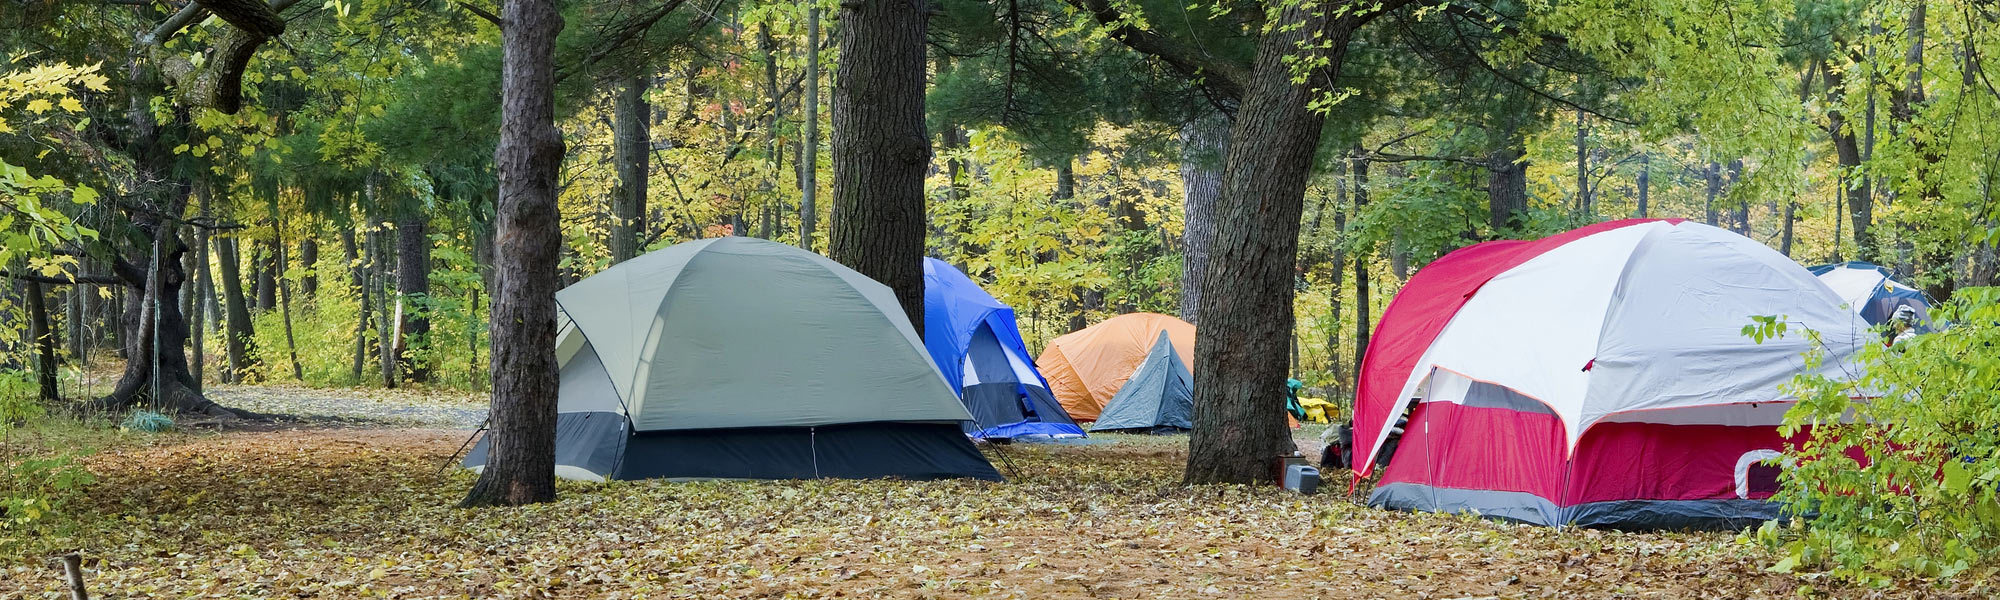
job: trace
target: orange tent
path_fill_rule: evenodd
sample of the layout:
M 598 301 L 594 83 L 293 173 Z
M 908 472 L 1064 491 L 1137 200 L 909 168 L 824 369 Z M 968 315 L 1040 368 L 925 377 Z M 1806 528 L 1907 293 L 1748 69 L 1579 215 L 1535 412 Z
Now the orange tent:
M 1126 382 L 1145 358 L 1162 331 L 1166 331 L 1176 352 L 1191 372 L 1195 334 L 1195 326 L 1172 316 L 1153 313 L 1133 313 L 1112 318 L 1087 328 L 1064 335 L 1048 342 L 1036 364 L 1048 382 L 1051 392 L 1074 420 L 1081 422 L 1096 420 L 1104 406 Z

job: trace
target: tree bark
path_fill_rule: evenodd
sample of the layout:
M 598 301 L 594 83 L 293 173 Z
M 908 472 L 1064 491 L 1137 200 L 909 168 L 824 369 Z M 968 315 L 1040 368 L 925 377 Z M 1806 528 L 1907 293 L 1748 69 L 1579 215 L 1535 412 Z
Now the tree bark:
M 428 345 L 431 326 L 429 315 L 429 278 L 431 271 L 431 243 L 428 233 L 430 218 L 428 211 L 416 210 L 407 212 L 398 225 L 398 300 L 402 307 L 401 313 L 400 332 L 395 349 L 398 370 L 404 380 L 417 383 L 429 382 L 429 367 L 419 359 L 411 346 L 423 347 Z
M 1340 358 L 1340 322 L 1342 315 L 1341 292 L 1346 267 L 1345 232 L 1348 210 L 1348 193 L 1347 186 L 1348 160 L 1335 160 L 1336 177 L 1335 182 L 1334 244 L 1329 273 L 1330 284 L 1328 293 L 1330 322 L 1327 327 L 1326 348 L 1328 359 L 1328 369 L 1338 379 L 1344 372 Z
M 1704 223 L 1710 226 L 1717 226 L 1719 222 L 1718 209 L 1716 201 L 1721 192 L 1722 182 L 1720 164 L 1711 160 L 1704 168 L 1705 195 L 1704 206 Z
M 244 294 L 237 238 L 232 237 L 221 237 L 216 239 L 217 252 L 219 256 L 225 311 L 225 336 L 228 359 L 228 368 L 224 374 L 224 382 L 241 383 L 256 381 L 260 364 L 255 347 L 254 328 Z
M 1365 247 L 1356 249 L 1353 267 L 1356 292 L 1355 304 L 1356 316 L 1353 362 L 1353 371 L 1358 378 L 1370 342 L 1372 314 L 1369 264 L 1372 253 Z M 1369 165 L 1365 159 L 1357 159 L 1353 161 L 1354 187 L 1354 205 L 1358 216 L 1369 203 Z
M 361 381 L 366 361 L 367 334 L 370 329 L 370 317 L 371 299 L 367 260 L 372 257 L 372 252 L 364 257 L 352 229 L 342 229 L 341 238 L 350 273 L 350 290 L 357 302 L 357 311 L 354 330 L 355 342 L 349 378 L 358 385 Z
M 288 264 L 287 247 L 283 234 L 283 222 L 279 221 L 274 228 L 274 238 L 275 262 L 277 269 L 275 286 L 279 297 L 279 308 L 284 329 L 290 365 L 295 381 L 303 381 L 303 368 L 299 359 L 292 316 L 290 283 L 283 271 Z
M 834 202 L 828 256 L 890 287 L 895 293 L 904 312 L 919 335 L 924 331 L 922 266 L 926 229 L 924 176 L 932 154 L 925 129 L 924 98 L 927 77 L 926 36 L 930 4 L 923 0 L 861 0 L 842 4 L 838 37 L 842 55 L 837 68 L 833 107 Z
M 1275 479 L 1274 458 L 1295 452 L 1284 410 L 1288 372 L 1285 359 L 1294 324 L 1294 271 L 1305 192 L 1320 139 L 1323 116 L 1309 105 L 1327 91 L 1318 86 L 1337 80 L 1352 36 L 1367 19 L 1368 7 L 1355 6 L 1335 17 L 1330 7 L 1292 5 L 1281 11 L 1277 26 L 1262 35 L 1230 140 L 1222 193 L 1217 199 L 1209 265 L 1202 278 L 1203 289 L 1228 292 L 1205 295 L 1196 307 L 1200 323 L 1195 346 L 1194 424 L 1185 479 L 1189 483 L 1248 483 Z M 1300 51 L 1327 65 L 1304 85 L 1294 83 L 1290 60 Z M 1383 10 L 1392 10 L 1401 4 L 1392 0 Z
M 817 192 L 817 168 L 819 152 L 819 92 L 821 77 L 820 54 L 820 9 L 815 2 L 807 12 L 807 58 L 803 105 L 804 130 L 801 145 L 801 156 L 798 162 L 800 171 L 799 184 L 801 190 L 799 246 L 809 251 L 815 251 L 814 236 L 818 221 Z
M 1180 316 L 1191 323 L 1196 323 L 1215 225 L 1216 202 L 1222 187 L 1225 161 L 1228 156 L 1231 132 L 1229 118 L 1219 112 L 1212 112 L 1196 119 L 1182 128 L 1179 135 L 1181 147 L 1180 173 L 1183 192 L 1184 217 L 1182 287 L 1179 300 Z
M 1588 132 L 1585 112 L 1579 109 L 1576 113 L 1575 149 L 1576 160 L 1575 171 L 1577 202 L 1577 213 L 1588 219 L 1592 213 L 1592 201 L 1588 169 Z
M 56 351 L 57 339 L 51 325 L 44 287 L 39 281 L 29 280 L 25 284 L 26 305 L 29 324 L 29 338 L 34 345 L 36 356 L 35 366 L 40 398 L 43 402 L 53 403 L 59 400 Z
M 492 391 L 488 461 L 461 506 L 521 505 L 554 500 L 554 451 L 557 391 L 555 341 L 557 269 L 560 241 L 560 217 L 556 202 L 558 172 L 565 150 L 554 120 L 553 49 L 564 22 L 552 0 L 509 0 L 503 10 L 502 123 L 496 162 L 500 185 L 496 214 L 495 281 L 491 313 Z
M 278 271 L 283 267 L 279 264 L 271 243 L 259 239 L 253 245 L 252 259 L 254 276 L 255 308 L 259 311 L 269 311 L 277 308 L 276 280 Z
M 1636 218 L 1647 218 L 1649 214 L 1650 170 L 1650 153 L 1645 153 L 1640 156 L 1640 170 L 1636 182 Z
M 396 334 L 401 326 L 402 304 L 399 299 L 392 305 L 390 298 L 391 271 L 392 259 L 389 248 L 394 244 L 387 239 L 386 231 L 378 230 L 371 233 L 369 247 L 374 255 L 370 258 L 372 287 L 370 293 L 375 295 L 375 304 L 383 318 L 377 320 L 375 358 L 382 384 L 386 388 L 395 388 L 398 380 L 396 374 L 395 349 L 398 342 Z
M 1525 225 L 1523 219 L 1528 207 L 1528 201 L 1526 188 L 1528 162 L 1525 158 L 1525 142 L 1516 136 L 1509 136 L 1510 142 L 1503 147 L 1492 152 L 1487 156 L 1489 209 L 1489 224 L 1494 238 L 1502 238 Z M 1361 184 L 1362 171 L 1366 167 L 1357 164 L 1357 185 Z M 1362 195 L 1357 195 L 1357 207 L 1364 203 Z
M 1853 130 L 1844 113 L 1837 109 L 1839 101 L 1832 102 L 1833 109 L 1829 110 L 1827 128 L 1833 144 L 1842 179 L 1850 183 L 1841 187 L 1846 200 L 1846 211 L 1852 224 L 1853 240 L 1857 249 L 1857 257 L 1862 260 L 1878 260 L 1875 243 L 1872 237 L 1872 195 L 1867 178 L 1860 175 L 1866 158 Z M 1829 90 L 1842 90 L 1842 79 L 1844 75 L 1840 69 L 1826 68 L 1825 75 Z M 1860 185 L 1853 184 L 1858 176 Z
M 304 298 L 309 300 L 316 297 L 318 286 L 317 266 L 319 261 L 319 246 L 317 236 L 319 232 L 315 226 L 308 224 L 305 228 L 305 235 L 298 244 L 299 249 L 298 262 L 302 269 L 300 276 L 300 295 Z
M 642 74 L 624 78 L 620 83 L 614 102 L 613 151 L 618 180 L 612 195 L 611 259 L 614 264 L 637 257 L 645 236 L 645 219 L 649 177 L 651 107 L 645 95 L 652 77 Z

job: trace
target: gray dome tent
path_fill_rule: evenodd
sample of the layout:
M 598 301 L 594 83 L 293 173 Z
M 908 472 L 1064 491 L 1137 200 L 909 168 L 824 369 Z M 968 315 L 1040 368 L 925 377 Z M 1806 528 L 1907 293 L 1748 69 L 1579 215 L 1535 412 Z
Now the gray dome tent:
M 818 254 L 770 241 L 725 236 L 680 244 L 627 261 L 560 291 L 556 297 L 566 318 L 557 340 L 560 375 L 557 433 L 557 476 L 574 479 L 711 478 L 785 479 L 822 477 L 931 479 L 965 477 L 999 480 L 1000 476 L 963 434 L 959 424 L 971 418 L 930 359 L 889 288 Z M 465 460 L 466 467 L 479 468 L 485 463 L 487 442 L 482 439 Z
M 1167 332 L 1162 331 L 1145 359 L 1107 404 L 1089 430 L 1096 432 L 1173 433 L 1193 429 L 1193 402 L 1190 370 L 1182 362 Z

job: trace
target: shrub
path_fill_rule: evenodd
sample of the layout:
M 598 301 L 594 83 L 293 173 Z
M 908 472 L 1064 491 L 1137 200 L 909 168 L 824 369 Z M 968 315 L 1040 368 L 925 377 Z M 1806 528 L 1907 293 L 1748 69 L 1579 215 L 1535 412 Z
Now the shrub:
M 2000 498 L 1996 498 L 1996 484 L 2000 484 L 2000 288 L 1961 289 L 1951 303 L 1934 308 L 1933 317 L 1952 326 L 1887 347 L 1872 343 L 1855 357 L 1860 370 L 1844 380 L 1815 375 L 1796 378 L 1789 390 L 1800 400 L 1787 416 L 1782 432 L 1788 436 L 1810 430 L 1809 440 L 1788 450 L 1785 462 L 1790 465 L 1778 496 L 1797 514 L 1812 514 L 1814 518 L 1786 534 L 1769 525 L 1759 537 L 1784 548 L 1785 556 L 1773 569 L 1824 568 L 1843 578 L 1885 584 L 1892 576 L 1911 575 L 1949 579 L 1992 570 L 2000 551 Z

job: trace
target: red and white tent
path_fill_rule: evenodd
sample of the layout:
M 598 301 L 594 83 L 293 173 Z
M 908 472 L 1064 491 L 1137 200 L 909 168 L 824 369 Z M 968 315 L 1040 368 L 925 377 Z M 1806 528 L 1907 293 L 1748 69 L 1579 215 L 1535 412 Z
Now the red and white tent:
M 1389 305 L 1366 356 L 1358 387 L 1354 422 L 1358 476 L 1366 476 L 1392 424 L 1414 404 L 1406 430 L 1369 503 L 1409 511 L 1466 512 L 1536 524 L 1644 528 L 1732 528 L 1775 517 L 1775 468 L 1758 464 L 1784 447 L 1776 428 L 1791 403 L 1779 388 L 1806 367 L 1804 327 L 1819 331 L 1831 354 L 1821 369 L 1839 374 L 1865 337 L 1835 294 L 1799 264 L 1752 240 L 1713 227 L 1676 220 L 1625 220 L 1594 225 L 1540 240 L 1486 242 L 1450 253 L 1417 272 Z M 1793 334 L 1757 343 L 1742 331 L 1758 315 L 1783 315 Z

